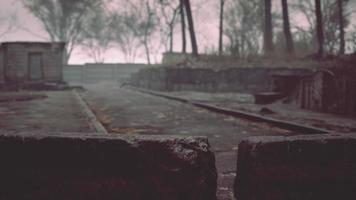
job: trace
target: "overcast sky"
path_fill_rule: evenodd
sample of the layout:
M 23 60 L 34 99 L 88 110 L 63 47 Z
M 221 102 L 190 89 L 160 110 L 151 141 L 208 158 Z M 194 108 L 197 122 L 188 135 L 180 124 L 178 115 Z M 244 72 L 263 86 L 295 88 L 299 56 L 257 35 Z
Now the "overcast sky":
M 22 28 L 4 36 L 5 37 L 0 38 L 0 41 L 48 41 L 48 34 L 43 29 L 40 22 L 22 6 L 20 0 L 0 0 L 0 16 L 3 17 L 7 13 L 16 13 L 20 27 Z M 201 51 L 204 52 L 205 47 L 210 47 L 219 41 L 217 36 L 218 28 L 218 23 L 215 18 L 217 14 L 217 10 L 208 11 L 212 9 L 199 9 L 195 14 L 195 20 L 201 22 L 196 24 L 196 28 L 199 33 L 197 36 Z M 70 63 L 78 63 L 93 62 L 79 46 L 73 53 L 70 60 Z M 125 62 L 123 57 L 117 50 L 113 49 L 107 52 L 105 62 Z M 207 3 L 203 6 L 214 8 L 216 0 L 194 0 L 197 3 L 204 1 Z M 152 55 L 153 62 L 161 62 L 161 55 Z M 136 60 L 136 62 L 145 62 L 145 56 L 141 55 Z M 177 51 L 181 50 L 177 43 L 176 49 Z M 0 30 L 3 29 L 0 23 Z M 179 35 L 181 33 L 177 33 L 177 38 Z
M 48 35 L 43 29 L 40 22 L 30 13 L 25 9 L 23 7 L 20 0 L 0 0 L 0 18 L 12 13 L 16 13 L 19 25 L 23 29 L 19 29 L 1 38 L 0 41 L 48 41 Z M 196 30 L 200 53 L 205 51 L 205 49 L 216 48 L 218 39 L 218 10 L 217 8 L 219 0 L 191 0 L 193 5 L 202 5 L 202 1 L 204 6 L 198 6 L 201 8 L 194 11 L 194 19 L 196 22 Z M 76 48 L 70 60 L 70 63 L 79 63 L 92 62 L 93 60 L 86 55 L 81 48 Z M 105 62 L 125 62 L 119 52 L 114 49 L 107 52 Z M 161 56 L 153 56 L 153 61 L 160 62 Z M 144 55 L 143 55 L 135 61 L 138 62 L 145 62 Z M 351 0 L 352 7 L 356 8 L 356 0 Z M 178 43 L 175 48 L 178 52 L 181 49 Z M 4 25 L 0 24 L 0 32 L 4 29 Z M 180 37 L 178 32 L 176 37 Z

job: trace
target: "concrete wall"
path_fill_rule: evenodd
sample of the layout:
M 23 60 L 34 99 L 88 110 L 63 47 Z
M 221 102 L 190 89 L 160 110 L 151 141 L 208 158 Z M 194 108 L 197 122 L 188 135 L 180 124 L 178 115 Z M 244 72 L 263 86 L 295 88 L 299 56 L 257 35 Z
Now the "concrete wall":
M 291 96 L 292 102 L 296 103 L 300 108 L 308 109 L 317 111 L 334 113 L 352 116 L 356 116 L 356 82 L 352 76 L 352 78 L 345 76 L 345 73 L 341 75 L 337 75 L 330 71 L 323 70 L 316 73 L 301 80 L 301 81 L 295 92 Z
M 14 43 L 14 44 L 4 46 L 5 50 L 6 59 L 5 66 L 4 65 L 6 79 L 12 82 L 23 82 L 27 80 L 28 70 L 28 61 L 27 52 L 23 44 Z
M 174 52 L 165 52 L 164 54 L 163 52 L 162 64 L 165 65 L 172 65 L 179 64 L 187 62 L 196 60 L 196 58 L 194 58 L 192 54 L 188 53 Z M 220 55 L 204 54 L 199 54 L 199 61 L 208 62 L 218 62 L 235 61 L 239 59 L 234 56 L 226 55 L 218 56 Z
M 172 91 L 189 90 L 194 91 L 217 92 L 239 92 L 252 93 L 272 91 L 274 87 L 274 80 L 272 76 L 274 74 L 287 74 L 302 75 L 312 73 L 308 70 L 302 69 L 292 69 L 280 68 L 276 69 L 262 68 L 233 68 L 217 71 L 211 69 L 197 68 L 170 68 L 161 67 L 157 68 L 151 68 L 142 70 L 132 76 L 131 83 L 136 86 L 150 89 Z
M 31 53 L 42 53 L 43 76 L 44 74 L 43 81 L 49 81 L 58 82 L 62 81 L 63 61 L 63 56 L 64 44 L 60 43 L 32 43 L 28 42 L 24 43 L 20 42 L 15 42 L 13 43 L 3 43 L 2 45 L 4 49 L 6 58 L 5 59 L 5 63 L 4 65 L 6 80 L 13 82 L 20 82 L 29 81 L 29 77 L 28 56 Z
M 215 164 L 214 154 L 210 151 L 207 139 L 203 137 L 151 136 L 135 136 L 108 134 L 83 135 L 69 134 L 38 134 L 34 133 L 10 134 L 0 133 L 0 155 L 1 159 L 0 172 L 0 199 L 15 200 L 19 199 L 40 200 L 50 199 L 55 200 L 112 200 L 116 199 L 131 200 L 216 200 L 217 175 Z
M 138 72 L 139 70 L 148 67 L 144 64 L 118 64 L 120 63 L 114 64 L 93 64 L 89 63 L 84 65 L 69 65 L 64 68 L 64 81 L 68 83 L 73 85 L 77 85 L 97 83 L 102 81 L 106 81 L 125 82 L 129 79 L 132 74 Z
M 257 200 L 316 199 L 330 200 L 341 199 L 356 199 L 356 134 L 350 134 L 340 135 L 336 134 L 316 135 L 284 137 L 258 137 L 246 139 L 239 144 L 238 148 L 237 173 L 234 188 L 235 197 L 240 200 Z

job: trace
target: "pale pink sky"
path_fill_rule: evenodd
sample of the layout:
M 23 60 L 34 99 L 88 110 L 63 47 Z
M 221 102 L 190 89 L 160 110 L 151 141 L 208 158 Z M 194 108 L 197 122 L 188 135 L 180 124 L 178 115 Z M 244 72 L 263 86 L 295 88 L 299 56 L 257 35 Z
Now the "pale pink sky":
M 30 13 L 22 7 L 21 0 L 0 0 L 0 18 L 9 13 L 16 13 L 18 18 L 18 24 L 24 29 L 19 29 L 1 38 L 0 41 L 44 41 L 48 40 L 48 35 L 43 29 L 40 22 Z M 218 39 L 218 10 L 217 8 L 219 0 L 192 0 L 193 7 L 199 5 L 200 9 L 194 10 L 194 18 L 196 27 L 197 37 L 200 52 L 204 52 L 207 49 L 216 48 Z M 79 47 L 75 49 L 69 63 L 84 63 L 94 61 Z M 106 53 L 106 62 L 126 62 L 117 50 L 113 49 Z M 156 62 L 160 62 L 162 56 L 158 55 L 152 55 L 152 59 Z M 180 41 L 176 40 L 175 50 L 180 51 Z M 138 62 L 146 62 L 143 55 L 135 61 Z M 351 0 L 352 5 L 356 8 L 356 0 Z M 4 29 L 4 25 L 0 24 L 0 33 Z M 180 33 L 176 32 L 175 38 L 180 38 Z M 297 20 L 302 24 L 301 20 Z M 161 52 L 164 51 L 162 48 Z
M 0 42 L 3 41 L 48 41 L 48 35 L 43 29 L 40 22 L 30 13 L 25 9 L 23 7 L 20 0 L 0 0 L 0 16 L 4 16 L 7 13 L 17 13 L 19 26 L 24 28 L 15 31 L 0 38 Z M 201 23 L 196 23 L 197 34 L 200 50 L 204 53 L 204 48 L 212 46 L 218 41 L 217 33 L 218 29 L 218 24 L 216 18 L 217 13 L 216 9 L 199 9 L 194 15 L 196 21 Z M 79 63 L 92 62 L 93 60 L 89 57 L 86 54 L 79 46 L 73 53 L 70 60 L 70 63 Z M 113 49 L 107 52 L 105 62 L 125 62 L 123 56 L 117 50 Z M 205 6 L 209 6 L 210 8 L 214 8 L 216 0 L 195 0 L 191 1 L 200 5 L 202 1 L 205 2 Z M 155 62 L 161 62 L 161 55 L 152 55 L 152 60 Z M 140 55 L 134 62 L 146 62 L 144 55 Z M 177 41 L 175 47 L 178 52 L 180 49 L 180 45 Z M 176 33 L 176 38 L 180 38 L 180 33 Z M 209 10 L 213 10 L 210 13 Z M 1 29 L 1 23 L 0 25 L 0 31 Z

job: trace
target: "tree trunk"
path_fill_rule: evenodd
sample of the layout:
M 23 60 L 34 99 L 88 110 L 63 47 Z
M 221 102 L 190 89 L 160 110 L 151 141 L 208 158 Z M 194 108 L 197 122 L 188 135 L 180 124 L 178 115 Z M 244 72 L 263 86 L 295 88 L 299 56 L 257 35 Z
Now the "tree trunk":
M 273 35 L 272 18 L 272 14 L 271 12 L 272 8 L 272 4 L 271 0 L 264 0 L 265 4 L 264 11 L 265 9 L 265 15 L 264 36 L 264 45 L 265 55 L 267 55 L 272 54 L 274 50 L 273 43 Z
M 185 53 L 186 53 L 186 29 L 185 20 L 184 5 L 183 0 L 180 0 L 180 9 L 181 19 L 182 39 L 182 52 Z
M 191 0 L 183 0 L 184 2 L 186 12 L 188 21 L 189 29 L 191 40 L 192 49 L 192 53 L 194 57 L 198 57 L 198 50 L 196 38 L 195 33 L 193 19 L 191 10 L 190 1 Z
M 149 24 L 151 21 L 152 16 L 150 7 L 148 2 L 147 0 L 146 5 L 148 15 L 148 19 L 146 23 L 144 35 L 144 46 L 146 54 L 147 61 L 148 65 L 151 65 L 150 54 L 149 48 L 148 45 L 148 32 Z
M 286 49 L 288 54 L 290 55 L 294 55 L 294 53 L 295 53 L 293 40 L 291 32 L 290 27 L 289 17 L 288 4 L 287 0 L 281 0 L 282 4 L 283 18 L 283 28 L 285 36 L 286 44 Z
M 324 38 L 323 27 L 322 16 L 321 5 L 321 1 L 319 0 L 315 0 L 316 19 L 316 20 L 318 45 L 318 57 L 321 58 L 324 56 Z
M 344 22 L 343 5 L 343 0 L 337 0 L 338 6 L 338 12 L 339 24 L 340 40 L 340 45 L 339 54 L 342 55 L 345 53 L 345 39 Z
M 174 34 L 173 35 L 174 28 L 173 24 L 170 24 L 169 28 L 170 26 L 170 31 L 169 35 L 170 39 L 170 52 L 172 53 L 173 52 L 173 48 Z
M 151 65 L 150 54 L 147 42 L 146 40 L 144 44 L 146 55 L 148 65 Z
M 220 18 L 219 35 L 219 54 L 221 57 L 223 50 L 223 23 L 224 17 L 223 19 L 224 11 L 224 6 L 225 0 L 220 0 Z

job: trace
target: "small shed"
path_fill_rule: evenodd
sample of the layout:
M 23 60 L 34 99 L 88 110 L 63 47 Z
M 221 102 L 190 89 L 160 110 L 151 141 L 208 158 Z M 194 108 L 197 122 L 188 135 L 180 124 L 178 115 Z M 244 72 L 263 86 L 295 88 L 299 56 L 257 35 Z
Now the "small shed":
M 65 48 L 65 43 L 61 42 L 5 42 L 0 44 L 0 84 L 23 84 L 30 83 L 53 82 L 62 82 L 63 78 L 63 55 Z

